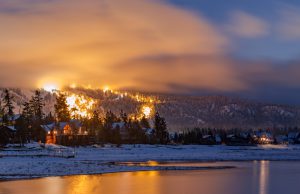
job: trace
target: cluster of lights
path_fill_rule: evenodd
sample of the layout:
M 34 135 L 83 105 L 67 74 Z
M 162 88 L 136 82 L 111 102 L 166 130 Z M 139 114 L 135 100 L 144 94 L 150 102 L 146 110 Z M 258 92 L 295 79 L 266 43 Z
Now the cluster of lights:
M 67 95 L 66 99 L 67 105 L 68 103 L 68 108 L 72 117 L 80 116 L 81 117 L 89 118 L 91 117 L 91 113 L 96 102 L 91 98 L 86 97 L 86 96 L 74 94 L 70 94 L 72 95 Z
M 152 114 L 153 110 L 154 109 L 149 106 L 145 105 L 142 107 L 142 111 L 143 115 L 145 115 L 146 118 L 150 118 Z
M 140 119 L 144 116 L 147 118 L 151 118 L 154 112 L 154 103 L 159 103 L 159 101 L 154 99 L 153 97 L 146 97 L 142 95 L 138 94 L 132 94 L 125 92 L 117 91 L 113 90 L 108 86 L 104 86 L 103 88 L 103 92 L 105 93 L 109 93 L 117 95 L 122 98 L 127 97 L 135 101 L 143 104 L 140 110 L 140 112 L 138 116 L 131 116 L 133 117 L 131 118 Z
M 65 94 L 67 95 L 66 99 L 68 106 L 68 108 L 72 117 L 78 117 L 76 116 L 87 118 L 85 117 L 90 118 L 91 117 L 91 113 L 93 109 L 96 102 L 91 98 L 87 97 L 83 95 L 71 94 Z M 159 103 L 160 102 L 152 97 L 146 97 L 142 95 L 138 94 L 130 94 L 130 93 L 113 90 L 108 86 L 104 86 L 103 88 L 103 92 L 105 93 L 109 93 L 117 95 L 121 98 L 127 97 L 133 100 L 142 104 L 142 105 L 138 114 L 135 118 L 139 119 L 143 117 L 144 116 L 147 118 L 151 118 L 154 112 L 154 105 L 155 103 Z M 57 85 L 53 84 L 47 84 L 43 87 L 46 91 L 50 92 L 54 92 L 58 90 L 58 89 Z M 70 88 L 75 88 L 78 86 L 74 83 L 70 85 Z M 86 87 L 91 89 L 91 86 Z

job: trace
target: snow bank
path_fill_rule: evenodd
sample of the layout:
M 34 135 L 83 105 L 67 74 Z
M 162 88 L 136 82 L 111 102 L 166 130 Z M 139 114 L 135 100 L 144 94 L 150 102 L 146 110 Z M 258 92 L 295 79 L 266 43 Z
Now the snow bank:
M 0 160 L 0 179 L 12 179 L 67 175 L 80 174 L 93 174 L 125 171 L 148 170 L 162 170 L 164 167 L 148 165 L 128 165 L 117 162 L 122 162 L 169 161 L 240 161 L 263 160 L 300 160 L 300 146 L 293 145 L 285 146 L 266 145 L 254 147 L 233 147 L 220 145 L 216 146 L 187 145 L 175 146 L 151 145 L 124 145 L 119 148 L 108 146 L 103 147 L 92 146 L 94 147 L 64 148 L 75 152 L 75 158 L 63 158 L 47 156 L 46 154 L 42 156 L 30 155 L 27 156 L 20 153 L 6 157 L 4 151 L 0 151 L 0 155 L 4 156 Z M 43 153 L 49 149 L 41 149 Z M 51 149 L 57 145 L 50 145 Z

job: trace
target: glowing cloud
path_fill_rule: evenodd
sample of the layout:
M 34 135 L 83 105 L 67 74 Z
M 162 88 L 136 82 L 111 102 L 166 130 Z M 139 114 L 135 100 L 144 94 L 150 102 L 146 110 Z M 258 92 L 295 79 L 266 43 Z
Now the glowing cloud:
M 146 57 L 166 55 L 178 56 L 183 55 L 219 56 L 224 54 L 223 49 L 228 41 L 216 31 L 214 27 L 202 17 L 163 1 L 155 0 L 93 0 L 87 1 L 75 0 L 71 2 L 66 0 L 58 1 L 46 1 L 18 0 L 1 2 L 1 7 L 14 12 L 0 11 L 0 21 L 1 25 L 0 40 L 0 80 L 2 86 L 27 86 L 36 87 L 37 83 L 49 77 L 55 78 L 61 85 L 70 85 L 74 82 L 84 85 L 98 86 L 103 83 L 111 83 L 115 88 L 130 87 L 144 89 L 149 84 L 135 77 L 143 77 L 143 71 L 121 68 L 126 70 L 121 73 L 114 70 L 121 64 L 125 64 L 130 61 Z M 175 80 L 175 75 L 161 81 L 161 90 Z M 178 66 L 173 68 L 171 63 L 168 74 L 174 74 L 180 71 Z M 191 79 L 191 83 L 209 83 L 200 76 L 196 81 Z M 234 82 L 228 78 L 223 80 L 224 75 L 214 79 L 223 79 L 222 82 Z M 151 69 L 160 71 L 160 68 L 155 67 Z M 200 65 L 197 71 L 202 71 Z

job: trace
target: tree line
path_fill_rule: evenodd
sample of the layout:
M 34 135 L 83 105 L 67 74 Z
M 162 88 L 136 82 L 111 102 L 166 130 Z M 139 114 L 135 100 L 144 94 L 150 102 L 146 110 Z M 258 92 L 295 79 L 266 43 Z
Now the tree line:
M 150 121 L 144 115 L 141 119 L 131 118 L 126 113 L 121 110 L 119 116 L 108 110 L 104 116 L 100 115 L 99 111 L 95 110 L 90 118 L 79 118 L 82 125 L 86 130 L 92 142 L 99 143 L 114 143 L 119 145 L 123 143 L 129 143 L 133 144 L 148 143 L 154 144 L 156 143 L 163 144 L 168 143 L 169 139 L 167 128 L 167 124 L 164 118 L 157 112 L 153 119 L 153 126 L 151 126 Z M 66 100 L 66 96 L 63 92 L 56 95 L 56 102 L 54 106 L 54 116 L 51 112 L 46 115 L 44 112 L 45 103 L 40 90 L 36 90 L 30 100 L 29 100 L 23 104 L 21 112 L 18 118 L 14 120 L 14 116 L 13 96 L 8 89 L 5 89 L 0 101 L 0 127 L 3 129 L 9 126 L 13 126 L 15 130 L 14 138 L 18 143 L 23 144 L 30 142 L 31 140 L 45 142 L 46 132 L 41 126 L 53 123 L 57 125 L 61 122 L 69 122 L 73 119 Z M 9 143 L 9 134 L 4 130 L 0 130 L 0 144 L 4 144 Z M 72 130 L 72 134 L 74 135 L 78 134 L 78 129 L 74 127 Z M 124 130 L 126 134 L 124 139 Z

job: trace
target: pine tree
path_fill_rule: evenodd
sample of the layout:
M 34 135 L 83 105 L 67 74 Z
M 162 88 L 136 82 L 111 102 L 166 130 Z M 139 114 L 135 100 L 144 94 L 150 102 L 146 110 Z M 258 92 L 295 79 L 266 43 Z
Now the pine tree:
M 19 128 L 24 127 L 24 129 L 19 129 L 20 131 L 20 136 L 24 136 L 24 131 L 28 132 L 32 138 L 38 141 L 40 140 L 44 140 L 45 132 L 41 127 L 41 126 L 44 122 L 44 115 L 43 110 L 44 104 L 43 99 L 39 90 L 37 90 L 29 102 L 25 102 L 23 105 L 22 118 L 18 123 Z
M 145 116 L 145 114 L 140 121 L 140 124 L 142 128 L 147 129 L 151 128 L 150 125 L 149 121 L 148 120 Z
M 113 130 L 111 140 L 111 142 L 117 144 L 117 147 L 120 147 L 122 142 L 122 140 L 120 132 L 120 127 L 118 126 L 117 128 Z
M 65 94 L 60 93 L 56 98 L 56 104 L 54 105 L 55 109 L 55 111 L 58 122 L 66 122 L 70 121 L 70 112 L 69 112 Z
M 111 126 L 114 122 L 118 122 L 118 118 L 117 117 L 113 112 L 109 111 L 106 113 L 106 115 L 104 119 L 104 123 L 106 127 L 110 127 L 110 124 Z
M 160 144 L 164 144 L 167 143 L 168 139 L 167 125 L 165 119 L 159 115 L 158 111 L 155 115 L 154 125 L 156 138 L 157 138 Z
M 125 126 L 128 122 L 128 117 L 126 113 L 122 110 L 121 109 L 120 116 L 120 120 L 125 123 Z
M 23 140 L 24 134 L 27 134 L 27 138 L 30 139 L 30 136 L 32 139 L 35 133 L 33 130 L 34 123 L 33 122 L 33 111 L 30 102 L 25 102 L 23 105 L 23 107 L 21 115 L 20 120 L 16 122 L 17 133 L 21 136 Z
M 35 121 L 38 121 L 40 124 L 44 118 L 43 108 L 45 105 L 43 101 L 43 98 L 41 96 L 41 92 L 38 90 L 36 90 L 35 93 L 36 94 L 32 97 L 31 104 L 33 111 Z
M 108 111 L 105 116 L 103 126 L 103 137 L 105 141 L 109 141 L 113 140 L 112 126 L 113 123 L 118 121 L 118 119 L 114 113 L 110 111 Z
M 89 129 L 90 127 L 90 134 L 95 136 L 97 134 L 99 135 L 102 128 L 101 123 L 102 125 L 101 120 L 99 114 L 99 112 L 95 110 L 93 113 L 90 124 Z
M 32 108 L 30 102 L 25 102 L 23 105 L 22 115 L 25 121 L 30 122 L 32 121 L 33 117 L 33 113 Z
M 30 131 L 29 130 L 28 123 L 24 118 L 22 114 L 16 121 L 15 125 L 16 131 L 16 136 L 18 137 L 20 144 L 20 146 L 22 146 L 26 143 L 27 143 L 30 138 L 29 135 Z
M 0 117 L 3 121 L 4 113 L 4 108 L 2 106 L 2 102 L 0 98 Z M 3 122 L 2 124 L 2 120 L 0 123 L 0 126 L 2 126 Z
M 139 121 L 136 119 L 134 120 L 129 120 L 128 129 L 130 139 L 130 143 L 136 144 L 139 143 L 143 143 L 147 140 L 146 139 L 145 133 L 141 126 Z
M 46 116 L 44 120 L 45 120 L 45 123 L 51 123 L 55 121 L 55 119 L 53 115 L 52 116 L 52 112 L 49 112 L 48 116 L 47 114 Z
M 96 141 L 101 141 L 99 142 L 104 143 L 105 139 L 103 125 L 102 120 L 100 116 L 98 111 L 96 110 L 95 110 L 92 115 L 91 119 L 88 119 L 88 124 L 89 134 L 94 136 L 96 139 Z
M 13 98 L 10 93 L 8 89 L 5 89 L 4 92 L 3 103 L 4 101 L 4 110 L 3 123 L 8 125 L 9 123 L 10 125 L 10 120 L 13 118 L 14 114 L 13 109 L 14 111 L 14 107 L 12 102 Z

